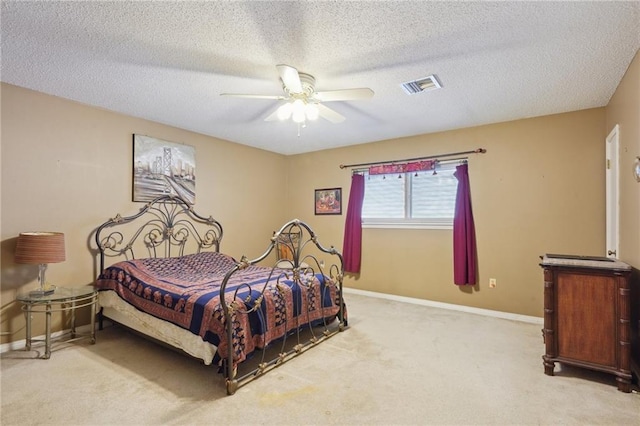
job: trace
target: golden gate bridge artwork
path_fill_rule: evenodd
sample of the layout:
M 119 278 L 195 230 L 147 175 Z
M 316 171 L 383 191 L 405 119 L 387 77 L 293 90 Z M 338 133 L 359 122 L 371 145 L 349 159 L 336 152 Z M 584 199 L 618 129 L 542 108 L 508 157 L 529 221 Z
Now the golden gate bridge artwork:
M 148 136 L 134 134 L 134 162 L 133 185 L 133 201 L 147 202 L 163 195 L 178 195 L 191 204 L 195 204 L 195 184 L 196 180 L 195 151 L 194 147 L 187 145 L 170 142 Z

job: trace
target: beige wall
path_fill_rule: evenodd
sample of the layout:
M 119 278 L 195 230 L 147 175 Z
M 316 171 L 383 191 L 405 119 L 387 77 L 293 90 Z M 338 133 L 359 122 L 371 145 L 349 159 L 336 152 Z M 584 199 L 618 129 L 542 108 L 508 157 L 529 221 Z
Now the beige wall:
M 24 338 L 24 319 L 14 301 L 17 290 L 35 286 L 38 267 L 13 264 L 13 252 L 17 235 L 23 231 L 44 230 L 65 232 L 67 261 L 49 266 L 47 274 L 48 281 L 67 286 L 78 286 L 92 283 L 98 271 L 89 247 L 94 247 L 91 235 L 96 226 L 118 213 L 129 215 L 136 212 L 143 204 L 131 202 L 132 172 L 132 133 L 138 133 L 194 146 L 196 150 L 197 184 L 196 211 L 204 215 L 212 215 L 224 225 L 223 251 L 236 256 L 246 254 L 251 257 L 260 255 L 269 243 L 272 231 L 285 222 L 286 157 L 148 121 L 125 116 L 9 85 L 1 84 L 2 137 L 1 224 L 2 255 L 1 260 L 2 342 Z
M 314 188 L 343 187 L 345 210 L 348 200 L 351 172 L 339 168 L 340 164 L 390 160 L 485 148 L 486 154 L 469 156 L 469 169 L 478 248 L 479 284 L 473 288 L 459 288 L 453 284 L 452 261 L 452 230 L 418 230 L 364 229 L 361 276 L 344 281 L 347 287 L 541 317 L 543 308 L 543 280 L 538 256 L 547 253 L 570 253 L 603 256 L 605 248 L 605 184 L 604 164 L 605 108 L 588 110 L 374 143 L 290 157 L 290 213 L 294 216 L 309 216 L 312 210 L 310 202 Z M 346 216 L 314 217 L 313 224 L 323 240 L 331 241 L 341 248 L 345 217 Z M 488 289 L 489 278 L 497 278 L 497 288 Z
M 636 157 L 640 155 L 640 51 L 635 57 L 606 108 L 606 129 L 608 134 L 618 123 L 619 127 L 620 159 L 619 157 L 620 177 L 619 185 L 620 191 L 620 229 L 619 252 L 618 257 L 640 270 L 640 184 L 632 177 L 632 166 Z
M 631 171 L 636 156 L 640 156 L 640 50 L 633 60 L 606 108 L 606 128 L 609 133 L 618 123 L 619 127 L 619 161 L 620 177 L 619 184 L 620 194 L 619 215 L 620 223 L 619 252 L 618 257 L 634 267 L 630 286 L 631 326 L 632 368 L 640 374 L 640 184 L 633 177 Z
M 23 338 L 24 319 L 14 301 L 16 290 L 36 283 L 36 269 L 12 263 L 16 234 L 29 229 L 65 231 L 67 242 L 67 262 L 50 266 L 47 278 L 63 285 L 84 285 L 93 281 L 97 269 L 90 251 L 90 234 L 98 224 L 117 213 L 135 212 L 141 204 L 131 202 L 132 133 L 140 133 L 197 147 L 197 211 L 219 218 L 225 228 L 224 251 L 235 255 L 261 253 L 272 230 L 294 216 L 309 222 L 324 243 L 341 249 L 350 182 L 350 171 L 338 169 L 340 164 L 407 158 L 484 147 L 488 154 L 470 156 L 469 163 L 479 256 L 479 284 L 472 288 L 459 288 L 452 283 L 452 231 L 364 229 L 362 273 L 345 281 L 348 287 L 542 317 L 542 277 L 537 256 L 550 252 L 604 255 L 605 243 L 604 138 L 617 122 L 621 130 L 621 259 L 638 268 L 640 264 L 640 186 L 625 175 L 636 155 L 640 155 L 640 60 L 637 55 L 607 107 L 394 140 L 286 157 L 155 123 L 105 111 L 2 83 L 1 176 L 1 289 L 3 342 Z M 313 189 L 342 186 L 344 211 L 342 216 L 313 216 Z M 497 289 L 488 289 L 488 278 L 497 278 Z

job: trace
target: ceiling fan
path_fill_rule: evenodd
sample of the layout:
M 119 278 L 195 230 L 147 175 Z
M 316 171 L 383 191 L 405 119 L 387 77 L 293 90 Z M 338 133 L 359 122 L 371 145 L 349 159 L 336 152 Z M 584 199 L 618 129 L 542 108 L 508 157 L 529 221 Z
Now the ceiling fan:
M 315 78 L 309 74 L 301 72 L 291 66 L 282 64 L 277 66 L 283 86 L 284 95 L 262 95 L 244 94 L 222 93 L 221 96 L 228 96 L 246 98 L 281 100 L 287 101 L 267 117 L 264 121 L 285 120 L 291 118 L 294 122 L 304 125 L 307 120 L 314 120 L 321 117 L 333 123 L 339 123 L 345 120 L 344 116 L 324 105 L 324 102 L 358 100 L 371 98 L 375 93 L 369 88 L 357 88 L 327 91 L 315 91 Z

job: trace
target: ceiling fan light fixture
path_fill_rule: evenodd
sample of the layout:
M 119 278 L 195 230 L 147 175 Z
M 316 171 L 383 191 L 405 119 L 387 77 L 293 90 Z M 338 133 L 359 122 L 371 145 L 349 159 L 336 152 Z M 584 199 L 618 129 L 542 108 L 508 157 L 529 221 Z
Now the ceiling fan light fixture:
M 292 120 L 296 123 L 300 124 L 305 122 L 305 116 L 304 112 L 296 111 L 294 111 L 292 115 Z
M 277 116 L 279 120 L 284 121 L 290 118 L 291 117 L 293 108 L 292 103 L 288 102 L 278 108 L 277 112 Z
M 292 104 L 292 111 L 295 115 L 296 112 L 300 113 L 298 112 L 304 113 L 305 109 L 305 105 L 306 105 L 304 101 L 300 99 L 296 99 Z
M 304 101 L 300 99 L 296 99 L 292 105 L 292 120 L 297 123 L 303 123 L 305 120 L 305 115 L 306 105 Z

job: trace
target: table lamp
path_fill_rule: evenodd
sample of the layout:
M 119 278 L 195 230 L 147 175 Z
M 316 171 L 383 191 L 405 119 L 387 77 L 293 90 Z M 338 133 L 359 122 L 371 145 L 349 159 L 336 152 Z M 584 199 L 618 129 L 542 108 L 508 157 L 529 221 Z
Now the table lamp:
M 64 234 L 57 232 L 26 232 L 19 235 L 16 248 L 15 257 L 15 262 L 22 264 L 39 264 L 39 289 L 29 292 L 30 296 L 41 296 L 53 293 L 56 287 L 46 285 L 45 274 L 48 263 L 56 263 L 65 261 L 65 249 Z

